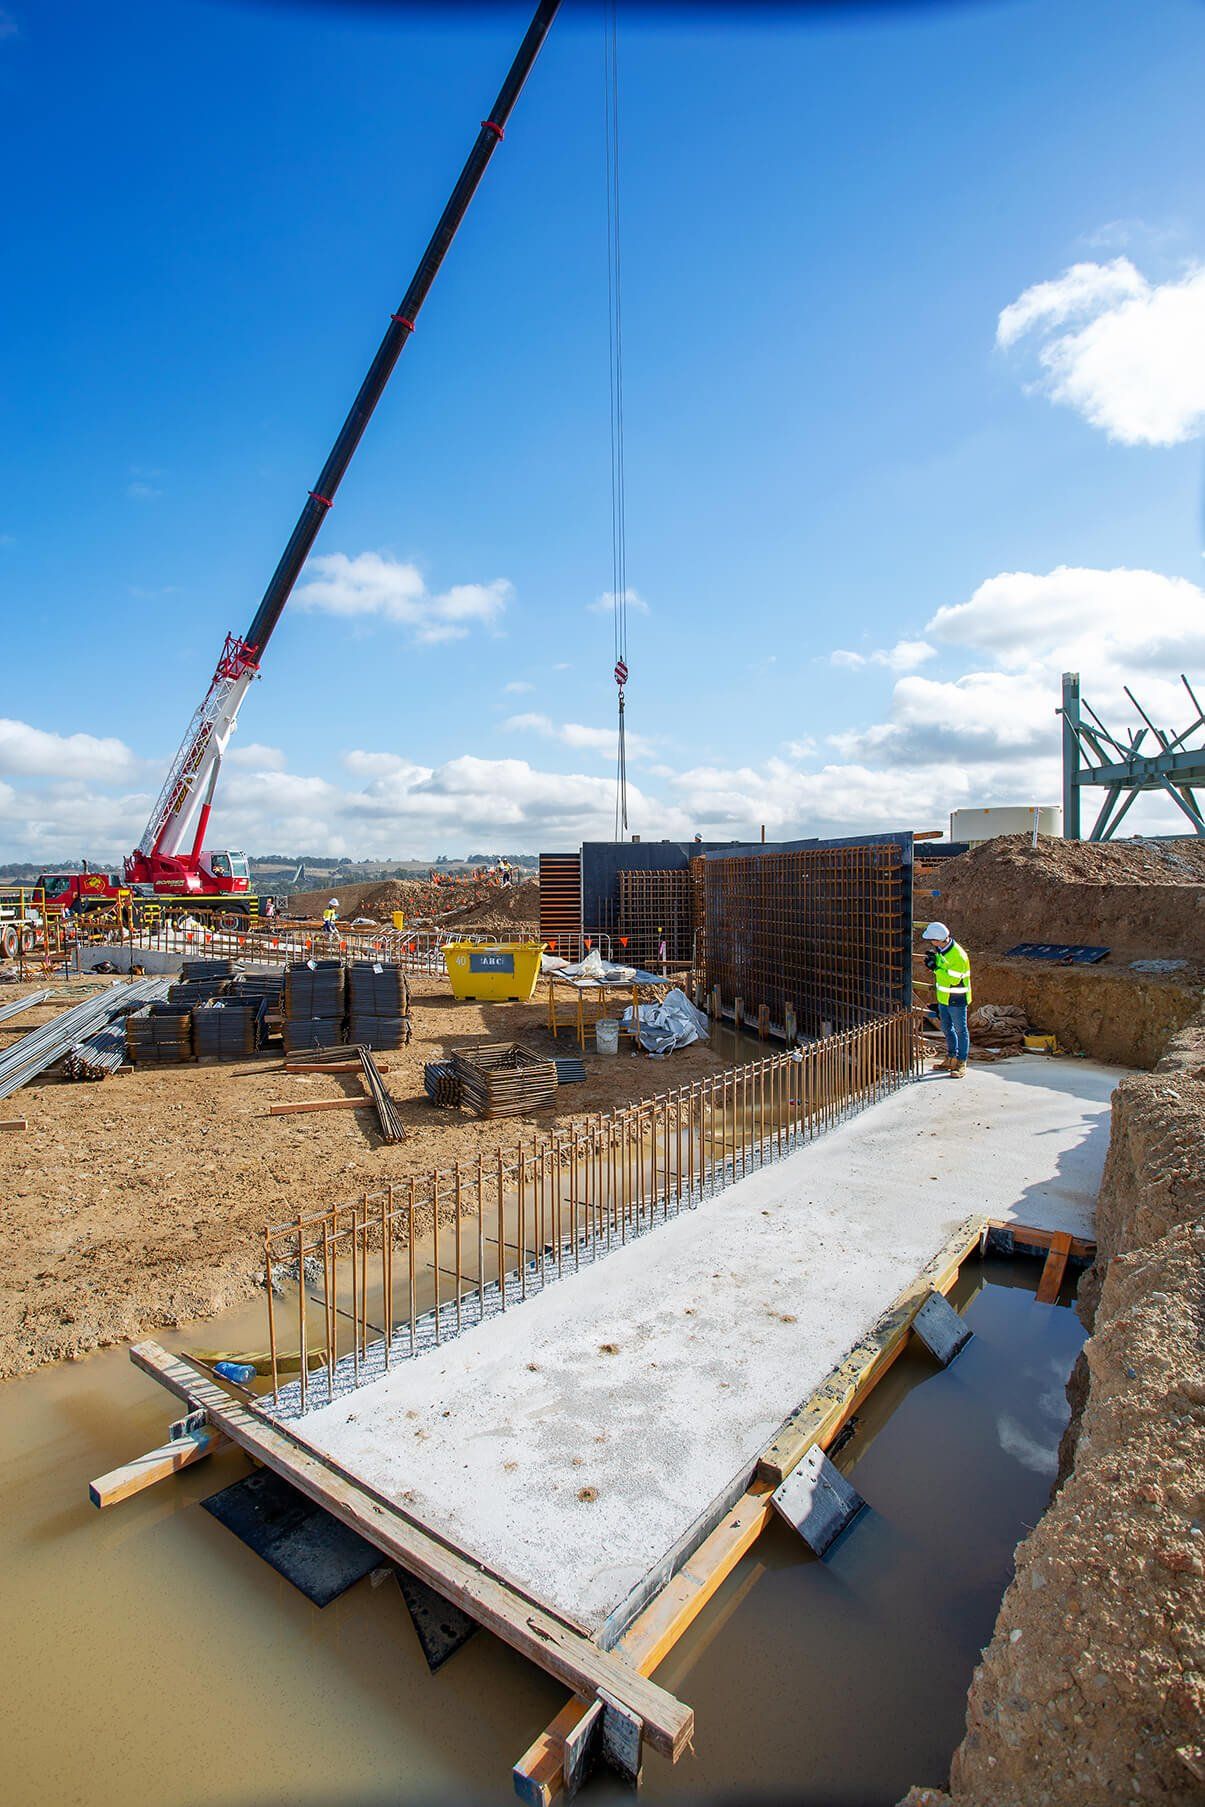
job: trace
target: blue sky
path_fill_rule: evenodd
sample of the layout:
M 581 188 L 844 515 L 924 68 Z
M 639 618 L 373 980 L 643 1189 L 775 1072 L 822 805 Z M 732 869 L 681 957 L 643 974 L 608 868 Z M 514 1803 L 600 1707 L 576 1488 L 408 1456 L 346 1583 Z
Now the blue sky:
M 631 768 L 634 831 L 746 835 L 940 825 L 958 804 L 1058 800 L 1057 674 L 1078 665 L 1090 700 L 1120 726 L 1124 681 L 1182 726 L 1178 671 L 1205 678 L 1200 450 L 1205 417 L 1205 209 L 1199 81 L 1205 9 L 1189 0 L 999 0 L 993 4 L 829 13 L 620 12 L 628 559 Z M 8 161 L 0 556 L 6 652 L 0 707 L 0 857 L 113 856 L 131 848 L 228 629 L 243 630 L 527 22 L 526 4 L 441 13 L 187 0 L 25 5 L 0 8 L 0 107 Z M 602 32 L 599 12 L 569 1 L 548 42 L 247 699 L 214 814 L 213 844 L 373 856 L 570 846 L 613 822 L 612 631 L 597 601 L 611 588 Z

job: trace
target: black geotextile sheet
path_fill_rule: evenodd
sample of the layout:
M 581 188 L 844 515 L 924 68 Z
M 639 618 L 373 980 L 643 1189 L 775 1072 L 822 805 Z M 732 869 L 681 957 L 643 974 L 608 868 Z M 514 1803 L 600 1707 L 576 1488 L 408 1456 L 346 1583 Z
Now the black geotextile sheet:
M 409 1014 L 410 994 L 407 977 L 399 968 L 379 962 L 356 961 L 348 969 L 347 981 L 349 1009 L 353 1015 L 400 1018 Z
M 262 999 L 242 1001 L 226 998 L 198 1004 L 192 1012 L 194 1045 L 197 1057 L 236 1058 L 256 1051 L 261 1044 L 265 1007 Z
M 407 1015 L 389 1016 L 363 1014 L 353 1011 L 349 1021 L 348 1043 L 364 1046 L 372 1050 L 397 1050 L 409 1044 L 411 1037 L 411 1019 Z
M 294 963 L 287 969 L 283 990 L 284 1015 L 288 1018 L 323 1018 L 341 1021 L 344 1013 L 344 967 L 337 959 Z

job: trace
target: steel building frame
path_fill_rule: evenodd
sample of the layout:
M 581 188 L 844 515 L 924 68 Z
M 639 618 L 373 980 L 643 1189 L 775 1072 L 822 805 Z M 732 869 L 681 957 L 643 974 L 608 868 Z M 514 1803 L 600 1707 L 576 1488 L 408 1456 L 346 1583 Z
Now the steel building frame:
M 1195 793 L 1205 787 L 1205 738 L 1193 748 L 1184 744 L 1205 727 L 1205 715 L 1185 675 L 1180 676 L 1196 715 L 1189 727 L 1174 735 L 1157 727 L 1126 685 L 1126 693 L 1145 725 L 1130 732 L 1127 744 L 1116 740 L 1081 696 L 1079 673 L 1062 674 L 1062 704 L 1057 713 L 1062 717 L 1063 777 L 1063 838 L 1081 840 L 1081 792 L 1088 787 L 1103 788 L 1106 793 L 1088 839 L 1094 842 L 1112 839 L 1137 796 L 1144 791 L 1164 791 L 1187 818 L 1195 835 L 1205 839 L 1205 815 Z M 1139 751 L 1149 732 L 1158 744 L 1158 752 Z

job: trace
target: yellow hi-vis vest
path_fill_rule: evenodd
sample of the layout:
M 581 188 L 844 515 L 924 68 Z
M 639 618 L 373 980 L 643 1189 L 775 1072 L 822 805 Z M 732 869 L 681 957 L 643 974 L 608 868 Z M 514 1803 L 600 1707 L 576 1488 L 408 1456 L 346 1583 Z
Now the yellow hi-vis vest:
M 333 924 L 337 922 L 337 911 L 329 907 L 323 911 L 323 921 L 329 923 Z
M 938 1003 L 964 1002 L 969 1006 L 972 999 L 969 957 L 963 948 L 954 941 L 946 950 L 937 950 L 934 974 L 935 995 Z

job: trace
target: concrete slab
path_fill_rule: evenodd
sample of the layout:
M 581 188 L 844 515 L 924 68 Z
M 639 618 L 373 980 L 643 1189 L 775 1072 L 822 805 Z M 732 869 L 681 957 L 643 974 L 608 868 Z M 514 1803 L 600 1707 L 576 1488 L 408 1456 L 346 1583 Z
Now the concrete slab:
M 642 1583 L 735 1483 L 739 1487 L 775 1431 L 970 1212 L 1088 1236 L 1108 1138 L 1109 1097 L 1123 1070 L 1033 1056 L 970 1070 L 963 1081 L 928 1076 L 798 1152 L 506 1313 L 292 1424 L 290 1430 L 501 1576 L 608 1643 L 618 1632 Z

